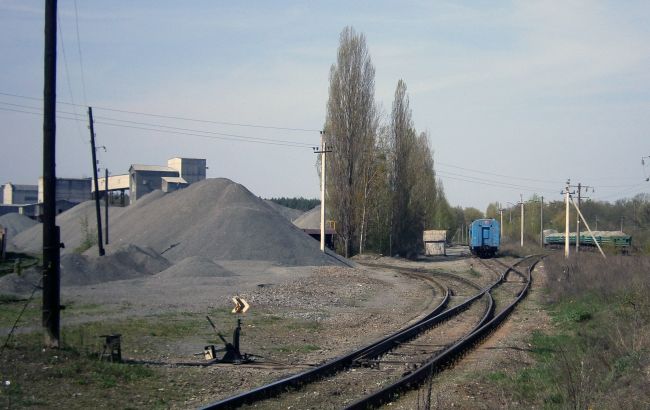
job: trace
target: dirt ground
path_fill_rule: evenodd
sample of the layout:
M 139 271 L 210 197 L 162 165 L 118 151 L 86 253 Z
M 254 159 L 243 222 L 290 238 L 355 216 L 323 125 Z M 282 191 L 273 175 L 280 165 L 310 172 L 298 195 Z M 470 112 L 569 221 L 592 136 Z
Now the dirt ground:
M 546 277 L 543 261 L 538 264 L 533 272 L 533 283 L 527 297 L 517 307 L 505 323 L 489 336 L 489 338 L 466 356 L 453 368 L 443 372 L 434 378 L 431 387 L 431 408 L 485 409 L 520 408 L 519 403 L 511 402 L 499 392 L 494 391 L 488 388 L 481 378 L 491 373 L 496 372 L 513 373 L 533 363 L 529 350 L 530 346 L 527 341 L 534 330 L 547 330 L 550 325 L 549 318 L 541 307 L 543 290 Z M 418 401 L 427 395 L 428 385 L 424 385 L 420 390 L 407 393 L 397 401 L 384 407 L 394 409 L 418 409 Z
M 54 403 L 69 408 L 102 407 L 111 402 L 118 406 L 181 408 L 195 408 L 297 372 L 347 352 L 401 328 L 432 309 L 440 301 L 440 290 L 425 282 L 401 275 L 390 269 L 362 266 L 368 263 L 427 269 L 460 274 L 478 282 L 492 282 L 495 276 L 478 268 L 465 250 L 451 249 L 448 256 L 413 261 L 369 256 L 358 258 L 356 267 L 283 267 L 272 263 L 244 261 L 219 261 L 231 276 L 192 276 L 161 280 L 155 278 L 127 280 L 63 288 L 62 301 L 71 307 L 63 315 L 63 329 L 84 323 L 120 327 L 126 319 L 160 320 L 168 315 L 175 323 L 184 314 L 199 331 L 190 330 L 189 335 L 161 337 L 154 332 L 139 337 L 123 335 L 123 355 L 127 360 L 149 362 L 158 376 L 147 383 L 145 395 L 142 386 L 119 386 L 109 389 L 103 387 L 99 396 L 91 384 L 75 391 L 74 383 L 64 383 L 65 388 L 42 388 L 32 391 L 30 369 L 39 369 L 39 363 L 24 364 L 24 352 L 6 351 L 8 366 L 15 366 L 8 373 L 16 384 L 23 384 L 24 394 L 44 404 L 33 408 L 48 408 Z M 442 407 L 474 408 L 517 407 L 484 389 L 476 375 L 498 370 L 513 371 L 529 361 L 525 341 L 532 330 L 544 325 L 546 320 L 539 308 L 539 294 L 543 281 L 543 266 L 535 270 L 533 290 L 505 324 L 484 343 L 453 369 L 438 375 L 433 384 L 433 402 Z M 250 302 L 251 310 L 243 317 L 242 351 L 264 357 L 256 363 L 236 366 L 224 364 L 201 367 L 176 365 L 183 362 L 205 363 L 197 354 L 213 335 L 203 315 L 210 313 L 229 339 L 236 317 L 230 311 L 234 294 Z M 390 408 L 417 409 L 417 391 L 392 404 Z M 37 331 L 39 326 L 23 326 L 20 332 Z M 73 314 L 76 306 L 87 306 L 81 314 Z M 102 306 L 98 312 L 93 312 L 89 306 Z M 309 408 L 319 408 L 317 399 Z

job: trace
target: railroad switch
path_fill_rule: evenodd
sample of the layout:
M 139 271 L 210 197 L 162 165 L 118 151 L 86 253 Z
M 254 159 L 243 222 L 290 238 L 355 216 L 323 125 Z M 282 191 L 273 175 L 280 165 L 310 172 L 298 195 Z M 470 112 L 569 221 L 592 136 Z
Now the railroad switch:
M 251 360 L 247 354 L 242 354 L 240 351 L 241 319 L 237 318 L 237 326 L 233 333 L 233 343 L 228 342 L 222 334 L 217 331 L 216 327 L 210 318 L 206 316 L 207 319 L 217 335 L 221 339 L 225 347 L 217 349 L 214 345 L 205 346 L 203 354 L 206 360 L 214 360 L 215 363 L 220 363 L 241 364 L 250 362 Z M 225 352 L 223 356 L 219 359 L 216 354 L 219 352 Z
M 108 359 L 112 362 L 118 362 L 118 363 L 122 361 L 121 352 L 121 334 L 113 334 L 109 335 L 102 335 L 98 337 L 104 338 L 103 350 L 100 356 L 100 360 Z

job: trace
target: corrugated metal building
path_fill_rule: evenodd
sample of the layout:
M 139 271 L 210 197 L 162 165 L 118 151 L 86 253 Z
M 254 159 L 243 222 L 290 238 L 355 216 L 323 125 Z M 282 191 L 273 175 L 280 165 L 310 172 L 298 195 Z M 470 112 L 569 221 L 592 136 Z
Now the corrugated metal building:
M 3 186 L 3 204 L 11 205 L 24 204 L 35 204 L 38 200 L 38 185 L 23 185 L 8 183 Z
M 89 178 L 56 178 L 56 201 L 66 201 L 74 204 L 78 204 L 91 199 L 91 184 L 92 180 Z M 44 182 L 41 176 L 38 181 L 38 203 L 44 203 Z
M 129 168 L 130 182 L 130 198 L 131 204 L 143 196 L 155 190 L 162 190 L 162 177 L 179 177 L 179 171 L 169 167 L 161 166 L 134 164 Z
M 186 158 L 176 157 L 168 160 L 167 166 L 178 171 L 179 172 L 179 176 L 185 180 L 188 185 L 206 179 L 206 159 Z
M 185 179 L 178 177 L 162 177 L 162 191 L 167 193 L 175 191 L 186 187 L 189 185 Z

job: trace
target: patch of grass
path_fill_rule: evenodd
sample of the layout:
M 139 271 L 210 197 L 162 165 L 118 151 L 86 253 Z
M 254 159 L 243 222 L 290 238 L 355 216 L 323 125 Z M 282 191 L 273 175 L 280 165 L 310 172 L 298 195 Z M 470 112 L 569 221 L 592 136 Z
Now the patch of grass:
M 13 252 L 7 252 L 4 260 L 0 260 L 0 276 L 12 273 L 22 273 L 26 269 L 33 267 L 41 263 L 42 258 L 38 255 Z
M 472 267 L 468 271 L 469 275 L 477 277 L 479 277 L 482 275 L 479 272 Z
M 549 310 L 554 320 L 559 324 L 565 327 L 570 327 L 577 323 L 585 322 L 591 320 L 597 312 L 605 308 L 603 304 L 598 301 L 596 297 L 590 295 L 577 299 L 568 299 L 556 304 Z
M 5 296 L 0 309 L 0 327 L 8 328 L 12 326 L 25 306 L 29 301 L 26 299 L 21 299 L 9 296 Z M 42 304 L 40 298 L 35 298 L 30 301 L 22 315 L 19 325 L 28 326 L 40 325 L 41 309 Z
M 487 383 L 499 386 L 504 393 L 523 407 L 566 408 L 643 408 L 650 400 L 646 375 L 650 360 L 650 277 L 647 275 L 650 259 L 642 257 L 609 258 L 605 261 L 597 255 L 582 255 L 569 261 L 552 257 L 547 259 L 545 263 L 549 278 L 547 296 L 550 302 L 546 307 L 555 327 L 548 333 L 535 332 L 528 340 L 535 364 L 521 370 L 514 375 L 489 374 L 484 377 Z

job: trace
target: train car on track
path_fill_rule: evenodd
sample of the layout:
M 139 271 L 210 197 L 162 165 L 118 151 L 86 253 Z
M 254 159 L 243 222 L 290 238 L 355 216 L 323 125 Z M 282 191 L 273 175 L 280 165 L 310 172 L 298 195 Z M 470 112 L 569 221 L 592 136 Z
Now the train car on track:
M 499 222 L 495 219 L 477 219 L 471 223 L 469 230 L 470 239 L 469 244 L 471 253 L 482 258 L 486 258 L 493 257 L 498 251 L 500 244 L 500 227 Z
M 629 253 L 632 243 L 632 237 L 621 231 L 593 231 L 593 237 L 587 232 L 581 231 L 580 236 L 580 246 L 587 248 L 596 248 L 596 242 L 602 247 L 608 248 L 616 252 L 625 254 Z M 544 246 L 551 248 L 562 248 L 565 244 L 565 234 L 552 230 L 546 230 L 544 233 Z M 569 232 L 569 246 L 575 246 L 576 240 L 576 232 Z

